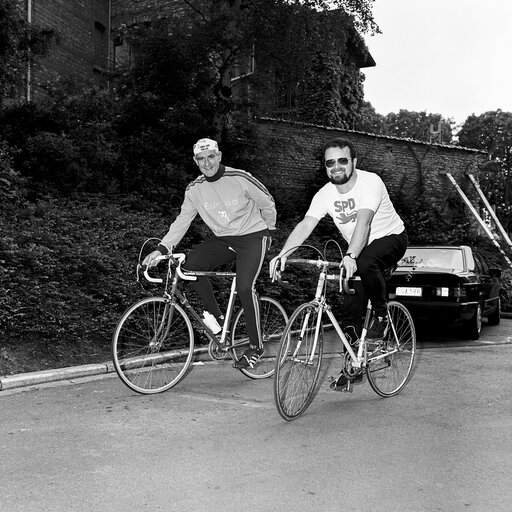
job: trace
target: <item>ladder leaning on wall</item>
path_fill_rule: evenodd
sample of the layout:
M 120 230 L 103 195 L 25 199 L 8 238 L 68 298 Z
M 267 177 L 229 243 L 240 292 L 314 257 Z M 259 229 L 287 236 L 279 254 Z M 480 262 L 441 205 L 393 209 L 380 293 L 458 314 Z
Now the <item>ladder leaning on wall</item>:
M 449 180 L 455 188 L 483 229 L 487 235 L 498 249 L 503 256 L 510 268 L 512 268 L 512 262 L 502 246 L 502 243 L 506 244 L 509 250 L 512 250 L 512 241 L 505 230 L 485 196 L 482 190 L 472 172 L 468 170 L 467 175 L 478 193 L 487 211 L 488 211 L 500 232 L 502 236 L 502 239 L 494 232 L 490 228 L 486 222 L 482 219 L 477 210 L 473 205 L 470 200 L 458 184 L 452 174 L 448 172 L 440 172 L 446 175 Z

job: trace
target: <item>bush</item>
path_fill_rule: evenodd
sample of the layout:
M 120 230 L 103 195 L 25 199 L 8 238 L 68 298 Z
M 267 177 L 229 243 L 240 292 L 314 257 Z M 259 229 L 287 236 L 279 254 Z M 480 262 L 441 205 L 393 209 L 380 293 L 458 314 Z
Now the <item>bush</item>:
M 19 172 L 15 171 L 11 166 L 10 149 L 6 141 L 0 138 L 0 212 L 6 212 L 16 207 L 22 200 L 25 194 L 25 180 L 21 177 Z
M 117 200 L 103 196 L 87 196 L 76 200 L 46 197 L 17 211 L 16 215 L 1 218 L 0 257 L 0 284 L 5 291 L 0 300 L 0 330 L 3 334 L 0 345 L 11 351 L 16 347 L 33 346 L 54 365 L 68 365 L 72 360 L 87 361 L 95 353 L 100 360 L 107 358 L 111 332 L 126 305 L 141 297 L 141 290 L 135 283 L 135 268 L 141 243 L 150 235 L 165 232 L 168 221 L 149 211 L 142 213 L 129 211 Z

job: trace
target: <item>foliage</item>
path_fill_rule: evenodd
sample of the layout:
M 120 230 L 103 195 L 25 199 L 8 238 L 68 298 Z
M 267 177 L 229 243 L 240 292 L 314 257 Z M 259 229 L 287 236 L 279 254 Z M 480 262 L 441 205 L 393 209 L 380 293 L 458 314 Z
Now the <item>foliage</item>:
M 415 140 L 436 143 L 451 144 L 453 139 L 453 127 L 455 123 L 453 120 L 445 118 L 439 114 L 430 114 L 426 112 L 415 112 L 402 109 L 397 113 L 389 113 L 385 116 L 377 113 L 370 103 L 365 102 L 354 125 L 354 129 L 374 133 L 402 138 L 410 138 Z
M 25 203 L 15 211 L 0 218 L 0 286 L 3 291 L 0 301 L 0 347 L 12 354 L 22 347 L 32 347 L 40 361 L 19 361 L 17 371 L 29 369 L 31 364 L 41 369 L 47 366 L 108 360 L 108 346 L 114 324 L 126 306 L 142 295 L 135 283 L 134 274 L 139 248 L 149 234 L 165 232 L 167 221 L 150 211 L 137 212 L 137 196 L 115 198 L 95 195 L 74 199 L 44 197 L 33 203 Z
M 6 141 L 0 138 L 0 213 L 9 211 L 15 208 L 21 201 L 25 194 L 25 180 L 21 177 L 20 173 L 13 169 L 11 162 L 11 150 Z
M 509 232 L 512 228 L 512 113 L 499 110 L 484 113 L 478 116 L 472 115 L 467 118 L 458 134 L 460 146 L 470 147 L 488 151 L 491 161 L 480 168 L 479 182 L 490 203 L 496 206 L 496 212 L 505 229 Z
M 370 102 L 362 101 L 356 118 L 351 128 L 357 131 L 379 134 L 385 134 L 386 130 L 385 117 L 377 112 Z
M 0 100 L 3 98 L 16 96 L 16 87 L 20 87 L 23 81 L 23 74 L 27 64 L 34 58 L 46 55 L 50 44 L 55 35 L 52 30 L 34 26 L 28 23 L 13 0 L 0 0 Z
M 184 187 L 195 173 L 192 160 L 189 156 L 193 135 L 184 136 L 179 127 L 184 123 L 194 127 L 194 119 L 183 118 L 178 120 L 168 113 L 163 114 L 157 97 L 149 93 L 120 98 L 110 92 L 92 88 L 79 94 L 55 91 L 42 103 L 5 106 L 0 112 L 0 134 L 11 148 L 16 148 L 12 153 L 12 165 L 23 177 L 30 179 L 32 193 L 59 193 L 67 195 L 77 192 L 119 191 L 120 193 L 139 192 L 148 200 L 158 204 L 175 206 L 181 202 Z

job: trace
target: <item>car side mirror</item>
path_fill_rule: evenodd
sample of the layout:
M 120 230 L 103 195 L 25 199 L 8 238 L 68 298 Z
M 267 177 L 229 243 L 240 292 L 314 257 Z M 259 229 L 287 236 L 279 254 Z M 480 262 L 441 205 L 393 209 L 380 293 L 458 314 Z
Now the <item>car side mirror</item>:
M 492 277 L 497 278 L 501 278 L 502 271 L 498 268 L 493 268 L 489 270 L 489 275 Z

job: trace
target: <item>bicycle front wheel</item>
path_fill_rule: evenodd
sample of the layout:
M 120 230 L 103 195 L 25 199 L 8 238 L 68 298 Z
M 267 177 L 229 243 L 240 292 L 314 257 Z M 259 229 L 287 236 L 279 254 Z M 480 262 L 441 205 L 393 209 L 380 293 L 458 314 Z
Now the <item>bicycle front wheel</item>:
M 264 350 L 262 358 L 252 369 L 251 367 L 239 369 L 243 374 L 254 379 L 260 379 L 269 377 L 273 375 L 275 370 L 275 359 L 281 338 L 286 326 L 288 318 L 284 308 L 275 299 L 268 297 L 260 297 L 259 301 L 260 317 L 260 327 Z M 237 313 L 233 322 L 231 346 L 231 353 L 234 360 L 240 359 L 244 351 L 248 348 L 249 342 L 243 307 Z
M 405 306 L 398 302 L 390 301 L 388 305 L 389 329 L 382 343 L 378 344 L 370 354 L 366 370 L 369 384 L 376 393 L 383 397 L 393 396 L 400 392 L 409 380 L 413 366 L 416 347 L 416 335 L 413 320 L 409 312 Z
M 194 337 L 192 325 L 189 318 L 181 307 L 162 297 L 153 297 L 143 299 L 133 305 L 123 314 L 114 332 L 112 343 L 112 354 L 115 370 L 122 381 L 132 390 L 142 394 L 150 394 L 162 392 L 176 385 L 185 375 L 193 358 Z
M 281 339 L 276 361 L 274 385 L 274 398 L 278 412 L 284 419 L 289 421 L 297 418 L 307 409 L 314 397 L 319 377 L 323 353 L 323 327 L 319 316 L 323 313 L 316 303 L 305 303 L 298 307 L 291 316 Z

